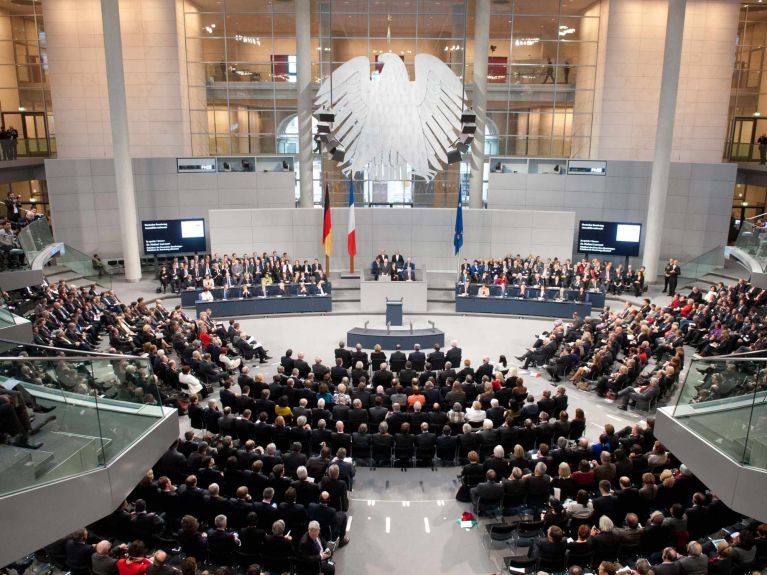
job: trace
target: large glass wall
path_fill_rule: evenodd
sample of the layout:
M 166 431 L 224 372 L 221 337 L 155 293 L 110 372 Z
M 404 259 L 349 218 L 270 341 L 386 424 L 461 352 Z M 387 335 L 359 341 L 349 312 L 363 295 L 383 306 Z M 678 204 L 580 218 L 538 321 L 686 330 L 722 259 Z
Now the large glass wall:
M 184 0 L 184 10 L 193 153 L 198 154 L 249 154 L 272 153 L 276 152 L 277 126 L 296 113 L 296 93 L 295 89 L 296 67 L 295 8 L 293 1 L 243 0 Z
M 569 157 L 588 157 L 601 3 L 594 0 L 493 0 L 488 59 L 488 150 L 489 154 Z M 292 1 L 244 0 L 184 0 L 184 10 L 193 153 L 200 155 L 217 154 L 296 153 L 295 6 Z M 442 59 L 466 84 L 467 100 L 471 102 L 474 54 L 474 3 L 467 0 L 346 0 L 342 2 L 312 1 L 312 70 L 315 87 L 333 71 L 353 57 L 367 56 L 373 76 L 381 53 L 399 54 L 413 80 L 415 54 L 426 53 Z M 468 194 L 468 166 L 453 164 L 430 183 L 413 178 L 405 181 L 369 183 L 368 174 L 355 174 L 361 195 L 389 203 L 430 206 L 453 206 L 460 187 Z M 333 198 L 347 198 L 348 184 L 334 163 L 317 158 L 314 164 L 316 198 L 319 202 L 323 184 L 328 182 Z
M 47 156 L 55 153 L 55 135 L 47 70 L 48 70 L 46 41 L 43 23 L 42 7 L 39 1 L 31 2 L 0 0 L 0 123 L 7 128 L 16 128 L 18 135 L 17 156 Z
M 738 30 L 736 59 L 733 74 L 729 112 L 729 128 L 724 154 L 725 158 L 740 161 L 752 161 L 759 160 L 757 140 L 761 135 L 767 133 L 767 58 L 765 52 L 767 41 L 767 5 L 755 2 L 742 4 Z
M 508 0 L 491 2 L 490 53 L 488 57 L 488 115 L 499 130 L 499 154 L 519 156 L 589 157 L 601 3 L 588 0 Z M 470 66 L 466 73 L 471 77 Z

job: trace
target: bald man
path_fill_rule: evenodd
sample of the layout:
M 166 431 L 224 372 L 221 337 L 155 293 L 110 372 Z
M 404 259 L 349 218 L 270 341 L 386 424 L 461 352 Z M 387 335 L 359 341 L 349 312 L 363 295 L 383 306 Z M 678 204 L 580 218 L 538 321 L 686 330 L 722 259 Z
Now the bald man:
M 179 571 L 175 568 L 167 564 L 167 555 L 165 551 L 159 550 L 153 554 L 153 564 L 148 567 L 146 571 L 146 575 L 178 575 Z
M 96 550 L 91 557 L 91 570 L 94 575 L 116 575 L 117 571 L 116 564 L 118 560 L 110 556 L 111 544 L 108 540 L 101 540 L 96 546 Z

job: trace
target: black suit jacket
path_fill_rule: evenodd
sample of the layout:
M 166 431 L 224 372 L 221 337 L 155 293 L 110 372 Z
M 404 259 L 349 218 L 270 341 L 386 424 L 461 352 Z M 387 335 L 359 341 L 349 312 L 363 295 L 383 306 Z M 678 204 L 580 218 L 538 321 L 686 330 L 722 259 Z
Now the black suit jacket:
M 418 371 L 422 371 L 426 360 L 426 356 L 424 352 L 420 351 L 414 351 L 409 354 L 408 359 L 412 364 L 414 370 Z

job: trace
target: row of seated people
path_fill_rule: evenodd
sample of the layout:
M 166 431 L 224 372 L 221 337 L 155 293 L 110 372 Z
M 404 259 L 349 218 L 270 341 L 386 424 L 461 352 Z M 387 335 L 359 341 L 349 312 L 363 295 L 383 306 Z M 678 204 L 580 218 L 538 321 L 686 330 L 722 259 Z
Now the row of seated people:
M 742 573 L 753 566 L 767 565 L 767 527 L 735 513 L 705 487 L 693 474 L 656 440 L 649 451 L 636 442 L 627 460 L 622 444 L 609 451 L 610 444 L 594 444 L 600 450 L 594 460 L 582 459 L 575 472 L 566 461 L 553 467 L 536 453 L 508 457 L 501 446 L 481 464 L 477 452 L 470 453 L 469 463 L 462 469 L 458 500 L 472 503 L 472 512 L 522 516 L 523 522 L 516 527 L 526 533 L 528 556 L 515 558 L 512 564 L 519 568 L 532 565 L 546 572 L 562 571 L 568 566 L 595 567 L 604 561 L 625 563 L 642 556 L 652 565 L 674 562 L 655 572 L 671 574 Z M 688 557 L 702 557 L 692 566 L 685 567 Z M 651 436 L 648 428 L 640 432 L 640 438 Z M 718 539 L 723 540 L 731 549 L 725 550 Z M 738 528 L 723 531 L 735 523 Z M 638 474 L 636 466 L 644 470 Z
M 531 362 L 544 367 L 555 381 L 567 374 L 572 382 L 586 386 L 585 381 L 592 381 L 601 395 L 620 395 L 622 407 L 629 401 L 651 402 L 671 388 L 683 363 L 683 345 L 695 345 L 702 356 L 759 351 L 767 348 L 767 328 L 760 314 L 764 302 L 763 290 L 750 286 L 743 280 L 732 286 L 715 288 L 708 293 L 715 294 L 704 299 L 699 289 L 693 288 L 685 306 L 661 308 L 647 300 L 638 309 L 628 302 L 619 314 L 606 310 L 598 320 L 575 321 L 568 325 L 556 323 L 552 332 L 541 338 L 520 357 L 528 366 Z M 701 386 L 699 400 L 710 397 L 710 384 L 715 384 L 713 397 L 752 392 L 765 386 L 764 380 L 752 374 L 741 374 L 739 369 L 729 368 L 722 376 L 735 375 L 723 383 L 719 376 Z M 653 385 L 653 373 L 657 375 L 657 385 Z
M 492 285 L 481 284 L 472 284 L 468 282 L 456 285 L 456 295 L 460 297 L 482 297 L 531 299 L 565 301 L 574 301 L 582 303 L 591 301 L 589 293 L 582 285 L 576 289 L 567 289 L 563 287 L 548 287 L 542 283 L 529 285 L 521 284 L 515 286 L 502 283 L 496 283 Z
M 590 260 L 583 258 L 575 263 L 568 259 L 563 262 L 556 258 L 543 259 L 539 256 L 530 255 L 525 258 L 518 255 L 497 259 L 476 259 L 470 262 L 465 258 L 460 268 L 458 284 L 470 284 L 524 286 L 543 286 L 557 289 L 561 288 L 579 290 L 581 287 L 589 291 L 598 291 L 619 294 L 625 291 L 632 291 L 638 297 L 646 290 L 644 266 L 635 271 L 631 265 L 624 268 L 622 264 L 614 267 L 612 262 L 594 258 Z
M 584 391 L 593 388 L 601 395 L 620 400 L 619 406 L 624 409 L 629 402 L 639 404 L 645 408 L 672 389 L 678 380 L 684 363 L 683 337 L 673 315 L 646 301 L 639 310 L 629 303 L 617 314 L 608 308 L 597 318 L 583 319 L 576 317 L 569 323 L 557 321 L 550 332 L 544 332 L 518 359 L 525 369 L 533 365 L 543 368 L 555 383 L 565 377 Z
M 313 283 L 301 281 L 294 283 L 287 283 L 281 282 L 274 284 L 268 284 L 264 279 L 260 285 L 254 285 L 247 282 L 246 277 L 241 284 L 225 284 L 217 289 L 205 285 L 198 294 L 198 301 L 213 301 L 217 299 L 230 299 L 256 297 L 314 296 L 325 296 L 330 294 L 332 285 L 320 279 Z
M 159 275 L 160 284 L 164 293 L 169 286 L 173 292 L 204 287 L 224 286 L 227 282 L 233 285 L 241 285 L 246 277 L 250 285 L 261 285 L 263 279 L 270 283 L 315 283 L 320 280 L 327 282 L 327 277 L 320 263 L 316 258 L 311 262 L 307 260 L 291 260 L 287 253 L 279 255 L 274 250 L 270 256 L 265 252 L 261 254 L 225 255 L 221 256 L 217 254 L 207 255 L 183 256 L 173 259 L 169 264 L 162 266 Z

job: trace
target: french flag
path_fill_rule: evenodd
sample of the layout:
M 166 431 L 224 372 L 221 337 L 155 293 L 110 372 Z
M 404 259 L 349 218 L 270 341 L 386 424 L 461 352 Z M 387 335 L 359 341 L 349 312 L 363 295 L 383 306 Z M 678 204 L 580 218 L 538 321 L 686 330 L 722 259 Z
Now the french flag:
M 349 189 L 349 201 L 348 224 L 347 245 L 349 256 L 353 257 L 357 254 L 356 241 L 356 232 L 354 202 L 354 195 L 353 180 L 350 178 Z

